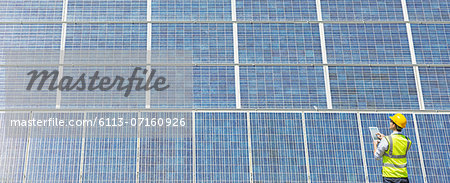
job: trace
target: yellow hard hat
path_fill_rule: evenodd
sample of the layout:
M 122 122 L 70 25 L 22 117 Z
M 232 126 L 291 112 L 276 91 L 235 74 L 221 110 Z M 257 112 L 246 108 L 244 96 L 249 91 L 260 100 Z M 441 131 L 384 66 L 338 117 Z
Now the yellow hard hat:
M 402 128 L 405 128 L 407 123 L 407 118 L 406 120 L 405 116 L 400 113 L 395 114 L 394 116 L 390 116 L 390 119 L 397 125 Z

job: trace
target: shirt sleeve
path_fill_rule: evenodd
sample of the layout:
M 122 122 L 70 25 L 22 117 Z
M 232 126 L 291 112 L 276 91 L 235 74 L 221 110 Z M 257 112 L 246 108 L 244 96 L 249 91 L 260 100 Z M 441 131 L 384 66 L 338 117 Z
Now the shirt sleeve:
M 386 139 L 387 138 L 383 138 L 379 144 L 374 154 L 375 158 L 378 160 L 380 160 L 384 154 L 387 149 L 388 149 L 388 145 L 389 145 Z

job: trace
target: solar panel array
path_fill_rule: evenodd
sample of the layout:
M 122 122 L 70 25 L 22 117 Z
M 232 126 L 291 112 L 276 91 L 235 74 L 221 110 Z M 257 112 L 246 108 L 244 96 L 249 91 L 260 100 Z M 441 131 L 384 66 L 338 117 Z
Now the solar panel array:
M 0 182 L 231 182 L 381 182 L 381 161 L 374 159 L 368 127 L 377 126 L 384 135 L 391 133 L 388 128 L 389 116 L 402 111 L 406 116 L 409 125 L 402 132 L 414 142 L 408 154 L 408 174 L 411 182 L 449 182 L 450 93 L 449 2 L 444 0 L 372 1 L 350 0 L 248 0 L 176 0 L 116 0 L 112 1 L 90 0 L 26 0 L 20 1 L 0 0 L 0 148 Z M 176 76 L 177 80 L 170 80 L 173 90 L 163 94 L 153 91 L 133 90 L 129 97 L 124 97 L 125 90 L 91 91 L 74 90 L 68 91 L 48 90 L 48 83 L 40 90 L 26 90 L 32 70 L 58 71 L 65 76 L 77 77 L 84 73 L 100 72 L 114 76 L 129 76 L 135 67 L 155 69 L 161 74 Z M 15 120 L 45 119 L 66 120 L 95 120 L 99 126 L 49 128 L 41 127 L 11 127 Z

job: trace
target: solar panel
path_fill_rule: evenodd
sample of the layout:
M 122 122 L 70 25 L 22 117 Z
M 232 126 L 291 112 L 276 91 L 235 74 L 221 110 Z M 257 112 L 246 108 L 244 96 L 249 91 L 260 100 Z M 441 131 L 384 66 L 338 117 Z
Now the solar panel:
M 60 21 L 62 18 L 62 11 L 63 1 L 59 0 L 30 0 L 16 1 L 2 0 L 0 3 L 0 21 L 34 21 L 32 22 L 39 21 Z
M 29 148 L 26 179 L 31 182 L 78 182 L 79 180 L 80 160 L 82 141 L 81 137 L 83 128 L 79 128 L 51 127 L 34 127 L 30 129 L 31 131 L 31 136 L 28 149 Z M 83 119 L 83 113 L 34 113 L 33 116 L 36 120 L 47 120 L 51 118 L 55 118 L 68 121 L 74 119 Z M 69 133 L 74 136 L 67 137 Z
M 199 67 L 194 67 L 194 71 L 193 78 L 194 78 L 193 95 L 194 108 L 235 108 L 236 102 L 235 91 L 235 87 L 234 68 L 230 66 L 201 66 Z
M 421 83 L 424 100 L 425 108 L 427 109 L 442 110 L 446 110 L 450 109 L 450 67 L 420 67 L 419 70 L 421 78 Z
M 193 63 L 234 63 L 233 40 L 232 24 L 215 24 L 152 24 L 152 52 L 162 52 L 172 50 L 186 50 L 192 52 Z
M 2 51 L 0 53 L 0 63 L 9 65 L 14 64 L 54 64 L 59 62 L 61 33 L 61 25 L 39 24 L 20 25 L 18 24 L 5 24 L 0 26 L 0 47 Z
M 239 63 L 318 63 L 322 63 L 322 59 L 319 33 L 317 24 L 238 24 L 239 58 Z
M 94 108 L 145 108 L 145 90 L 136 91 L 134 87 L 138 84 L 133 84 L 134 88 L 130 91 L 128 96 L 126 96 L 126 89 L 118 90 L 120 84 L 111 85 L 116 80 L 116 76 L 120 76 L 126 80 L 131 77 L 132 74 L 135 67 L 113 66 L 98 66 L 94 67 L 90 66 L 74 67 L 68 66 L 63 69 L 63 75 L 73 77 L 71 84 L 73 87 L 81 75 L 85 74 L 85 86 L 83 90 L 78 90 L 75 88 L 71 90 L 65 89 L 61 93 L 61 108 L 77 108 L 81 109 Z M 94 90 L 89 90 L 92 80 L 88 79 L 91 77 L 98 71 L 98 78 L 110 77 L 110 81 L 109 84 L 102 85 L 102 87 Z M 100 85 L 100 79 L 97 79 L 90 89 Z M 142 78 L 146 77 L 141 72 L 137 76 Z M 128 81 L 124 81 L 123 87 L 129 85 Z M 102 88 L 109 88 L 110 87 L 112 88 L 108 90 L 102 91 Z M 82 83 L 75 86 L 78 87 L 82 87 Z
M 305 115 L 306 131 L 308 143 L 308 148 L 311 176 L 311 182 L 364 182 L 364 169 L 359 137 L 358 126 L 356 114 L 350 113 L 306 113 Z
M 301 117 L 301 113 L 250 113 L 252 153 L 253 179 L 256 182 L 306 182 L 307 180 L 304 144 L 303 143 L 303 133 Z
M 413 71 L 412 67 L 369 67 L 365 66 L 357 67 L 333 67 L 329 67 L 331 94 L 333 104 L 333 108 L 338 109 L 418 109 L 418 100 Z
M 146 119 L 148 118 L 150 121 L 147 126 L 147 120 L 140 128 L 141 131 L 140 138 L 139 178 L 140 182 L 147 182 L 151 180 L 153 182 L 184 182 L 193 180 L 193 171 L 192 167 L 193 162 L 192 145 L 192 118 L 191 113 L 150 112 L 152 113 L 142 113 L 140 117 Z M 152 120 L 156 121 L 155 125 L 153 125 Z
M 368 127 L 378 127 L 381 133 L 387 136 L 393 132 L 389 128 L 390 119 L 389 116 L 393 116 L 395 114 L 384 114 L 380 113 L 372 114 L 366 114 L 362 113 L 361 118 L 362 132 L 365 149 L 365 153 L 368 170 L 369 182 L 382 182 L 382 160 L 377 160 L 374 158 L 373 147 L 372 139 Z M 414 128 L 415 128 L 412 115 L 410 114 L 404 114 L 408 122 L 406 128 L 402 129 L 402 134 L 408 137 L 412 142 L 411 148 L 407 154 L 407 163 L 408 177 L 411 182 L 423 182 L 423 180 L 420 162 L 418 149 L 418 145 Z
M 154 0 L 151 2 L 152 8 L 152 13 L 151 11 L 152 20 L 159 21 L 172 21 L 176 20 L 181 21 L 193 20 L 200 21 L 220 21 L 231 20 L 231 1 L 227 0 L 194 0 L 188 1 L 166 0 Z
M 450 160 L 449 154 L 448 152 L 450 148 L 450 140 L 449 136 L 450 132 L 450 115 L 446 114 L 418 114 L 416 115 L 423 155 L 425 169 L 427 177 L 428 182 L 444 182 L 450 180 L 450 171 L 448 167 Z
M 67 32 L 65 44 L 65 49 L 68 50 L 132 50 L 130 49 L 144 50 L 146 49 L 147 41 L 147 29 L 146 24 L 67 24 Z
M 450 5 L 448 1 L 432 0 L 410 0 L 406 1 L 408 12 L 410 20 L 415 21 L 449 21 L 450 19 L 450 12 L 449 5 Z
M 449 59 L 450 53 L 448 43 L 450 36 L 450 25 L 446 24 L 434 24 L 424 25 L 412 24 L 411 26 L 417 63 L 424 64 L 448 64 L 449 62 L 448 57 Z
M 322 14 L 324 20 L 343 21 L 382 21 L 402 21 L 403 19 L 402 8 L 401 1 L 394 1 L 384 0 L 374 1 L 352 0 L 321 0 Z
M 243 0 L 236 0 L 236 10 L 237 20 L 244 21 L 289 21 L 312 20 L 317 20 L 316 7 L 315 1 L 309 0 L 310 1 L 305 1 L 279 0 L 276 1 L 258 0 L 247 1 Z
M 326 108 L 326 102 L 322 67 L 308 67 L 280 66 L 240 66 L 241 98 L 242 108 L 307 108 L 311 109 L 315 106 L 318 108 Z
M 136 149 L 137 145 L 136 128 L 130 126 L 126 127 L 108 126 L 106 124 L 102 127 L 98 126 L 86 128 L 86 138 L 84 148 L 84 159 L 82 179 L 85 182 L 131 182 L 136 180 Z M 131 121 L 131 118 L 139 116 L 136 113 L 87 113 L 86 118 L 92 120 L 95 118 L 123 118 L 123 121 Z M 110 122 L 112 126 L 114 124 Z
M 9 112 L 7 113 L 0 113 L 0 148 L 0 167 L 0 182 L 22 182 L 24 177 L 23 177 L 25 166 L 25 161 L 27 141 L 27 134 L 28 132 L 26 128 L 19 129 L 17 132 L 23 134 L 19 136 L 8 136 L 7 131 L 8 130 L 7 126 L 10 120 L 21 119 L 29 119 L 29 113 L 15 113 Z
M 80 0 L 76 1 L 68 1 L 67 20 L 70 21 L 145 21 L 147 13 L 147 0 L 131 0 L 133 1 L 125 0 L 103 1 L 101 0 Z
M 44 109 L 55 108 L 56 102 L 56 90 L 49 90 L 50 85 L 51 81 L 47 81 L 42 87 L 42 90 L 38 90 L 40 85 L 41 79 L 36 79 L 33 83 L 32 77 L 34 73 L 26 74 L 35 70 L 36 75 L 45 70 L 50 73 L 58 69 L 55 67 L 42 67 L 38 66 L 32 67 L 28 66 L 24 67 L 10 67 L 6 67 L 5 72 L 6 79 L 5 88 L 5 107 L 12 109 L 25 108 Z M 53 76 L 49 74 L 50 78 L 53 78 Z M 30 90 L 26 89 L 30 86 Z
M 245 113 L 198 113 L 195 117 L 196 171 L 196 180 L 199 182 L 213 181 L 226 182 L 248 182 L 249 178 L 248 150 L 247 135 L 247 122 Z
M 326 47 L 328 63 L 347 64 L 353 63 L 376 64 L 411 64 L 411 59 L 405 25 L 401 24 L 325 24 L 325 31 Z

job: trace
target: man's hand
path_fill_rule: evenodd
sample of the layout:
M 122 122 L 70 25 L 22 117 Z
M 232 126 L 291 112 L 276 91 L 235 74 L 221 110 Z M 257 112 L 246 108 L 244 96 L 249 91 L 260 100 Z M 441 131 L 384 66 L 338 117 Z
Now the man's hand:
M 380 133 L 376 133 L 377 136 L 380 140 L 384 138 L 385 136 L 385 135 Z
M 374 140 L 373 143 L 374 147 L 376 147 L 380 142 L 380 140 Z

